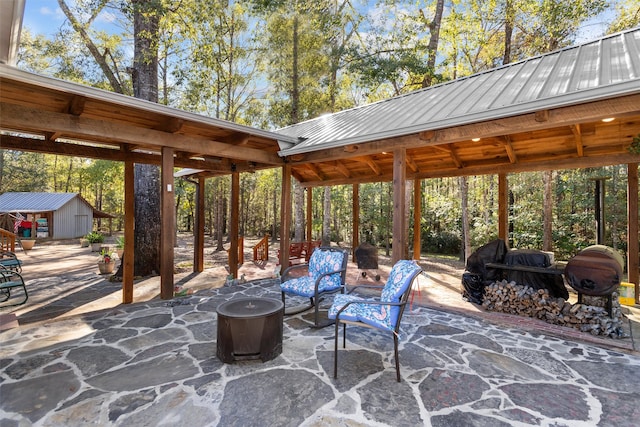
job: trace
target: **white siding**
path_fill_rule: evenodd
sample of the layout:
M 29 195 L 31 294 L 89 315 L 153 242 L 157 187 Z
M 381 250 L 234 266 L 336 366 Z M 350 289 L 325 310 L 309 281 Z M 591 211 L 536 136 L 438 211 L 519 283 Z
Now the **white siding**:
M 79 238 L 91 231 L 93 219 L 93 209 L 77 197 L 71 200 L 59 209 L 53 213 L 53 238 L 57 239 L 72 238 Z

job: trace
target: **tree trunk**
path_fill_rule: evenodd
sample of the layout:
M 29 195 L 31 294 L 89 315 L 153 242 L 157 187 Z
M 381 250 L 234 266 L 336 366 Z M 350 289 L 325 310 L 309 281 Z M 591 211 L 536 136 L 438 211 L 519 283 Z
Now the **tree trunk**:
M 292 87 L 291 100 L 292 104 L 291 111 L 291 125 L 299 122 L 299 108 L 300 96 L 298 83 L 298 53 L 299 33 L 298 35 L 299 20 L 298 13 L 296 12 L 293 19 L 293 36 L 292 73 Z
M 216 222 L 215 230 L 216 240 L 217 242 L 216 251 L 220 251 L 224 250 L 223 242 L 224 230 L 223 232 L 224 222 L 224 213 L 225 207 L 223 191 L 222 186 L 220 180 L 223 178 L 217 178 L 217 184 L 216 186 L 217 190 L 215 195 L 216 199 L 216 203 L 215 224 Z
M 464 175 L 459 178 L 460 195 L 461 203 L 462 223 L 463 245 L 463 259 L 466 263 L 467 258 L 471 255 L 471 248 L 470 227 L 468 211 L 468 190 L 467 179 Z
M 158 166 L 145 164 L 135 164 L 134 168 L 135 184 L 134 190 L 135 196 L 135 229 L 134 242 L 135 248 L 134 273 L 137 277 L 160 273 L 160 237 L 161 233 L 160 222 L 160 172 Z M 160 13 L 156 2 L 148 2 L 144 0 L 131 0 L 134 12 L 134 56 L 132 78 L 134 93 L 134 97 L 158 103 L 158 56 L 157 51 L 158 25 Z
M 430 38 L 428 48 L 427 74 L 425 75 L 422 83 L 422 87 L 428 87 L 432 85 L 434 74 L 435 76 L 435 65 L 439 41 L 439 33 L 443 14 L 444 4 L 444 0 L 437 0 L 435 14 L 434 18 L 428 25 L 430 32 Z
M 513 0 L 506 0 L 505 5 L 505 20 L 504 35 L 505 39 L 504 44 L 503 65 L 511 63 L 511 45 L 513 29 L 514 21 L 514 11 Z

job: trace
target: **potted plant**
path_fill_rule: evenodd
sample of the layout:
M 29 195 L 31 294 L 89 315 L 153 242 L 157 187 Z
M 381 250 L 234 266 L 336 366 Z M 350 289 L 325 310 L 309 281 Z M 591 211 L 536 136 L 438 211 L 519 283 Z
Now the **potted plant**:
M 116 239 L 116 252 L 119 258 L 122 258 L 124 250 L 125 241 L 124 240 L 124 236 L 118 236 Z
M 103 248 L 100 253 L 100 255 L 98 258 L 98 267 L 101 274 L 112 274 L 115 266 L 115 260 L 117 255 L 113 253 L 107 248 Z
M 101 233 L 95 232 L 89 232 L 85 237 L 86 240 L 91 244 L 92 252 L 96 252 L 100 251 L 102 243 L 104 242 L 104 237 Z

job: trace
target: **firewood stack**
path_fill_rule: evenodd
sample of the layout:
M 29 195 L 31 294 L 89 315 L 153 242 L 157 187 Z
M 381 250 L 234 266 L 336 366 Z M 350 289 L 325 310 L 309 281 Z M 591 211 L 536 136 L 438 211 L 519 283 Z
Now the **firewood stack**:
M 622 328 L 623 319 L 617 292 L 613 292 L 613 301 L 612 316 L 610 317 L 605 308 L 606 297 L 584 296 L 583 304 L 572 304 L 562 298 L 551 297 L 547 289 L 535 289 L 504 280 L 486 286 L 482 305 L 487 310 L 531 317 L 543 320 L 549 323 L 575 328 L 583 332 L 615 338 L 627 337 Z

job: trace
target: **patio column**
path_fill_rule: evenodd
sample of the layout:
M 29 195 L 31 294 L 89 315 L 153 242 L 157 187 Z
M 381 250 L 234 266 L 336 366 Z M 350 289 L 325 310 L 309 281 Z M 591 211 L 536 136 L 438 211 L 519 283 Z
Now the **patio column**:
M 405 248 L 407 244 L 407 240 L 406 208 L 406 198 L 405 194 L 406 186 L 406 149 L 395 149 L 393 153 L 393 204 L 392 251 L 392 262 L 393 264 L 402 259 L 405 252 Z
M 202 272 L 204 269 L 204 224 L 205 210 L 204 206 L 205 202 L 205 178 L 198 178 L 196 189 L 196 206 L 194 224 L 194 261 L 193 272 Z
M 172 148 L 168 147 L 162 147 L 161 186 L 161 220 L 160 253 L 161 299 L 173 299 L 174 285 L 173 281 L 174 263 L 175 215 L 174 178 L 173 174 L 174 164 L 174 152 Z
M 285 164 L 282 168 L 282 182 L 281 205 L 280 248 L 280 260 L 281 274 L 289 266 L 289 246 L 290 238 L 291 216 L 291 164 Z
M 628 181 L 628 193 L 627 197 L 628 207 L 628 263 L 628 276 L 629 282 L 635 284 L 635 302 L 637 305 L 640 301 L 640 288 L 639 284 L 640 268 L 639 224 L 638 201 L 639 194 L 638 163 L 630 163 L 627 165 Z
M 498 175 L 498 199 L 499 203 L 498 210 L 498 237 L 504 241 L 508 243 L 508 182 L 506 174 L 502 173 Z
M 124 164 L 124 248 L 122 264 L 122 300 L 123 304 L 129 304 L 133 302 L 134 258 L 134 233 L 135 215 L 134 204 L 135 200 L 134 191 L 134 162 L 130 160 L 126 160 Z
M 356 262 L 355 251 L 359 245 L 359 214 L 360 210 L 359 201 L 359 184 L 355 183 L 352 187 L 353 188 L 352 209 L 353 226 L 352 235 L 352 259 Z
M 413 236 L 413 260 L 420 260 L 421 256 L 421 222 L 422 180 L 418 179 L 414 179 L 414 213 Z
M 239 247 L 238 243 L 239 223 L 239 172 L 233 172 L 231 176 L 231 196 L 230 229 L 230 235 L 231 243 L 229 251 L 229 261 L 230 273 L 234 278 L 238 278 L 238 253 Z
M 312 235 L 312 214 L 313 212 L 312 207 L 313 191 L 313 187 L 307 187 L 306 189 L 307 195 L 306 193 L 307 198 L 306 203 L 306 239 L 309 243 L 313 240 Z

